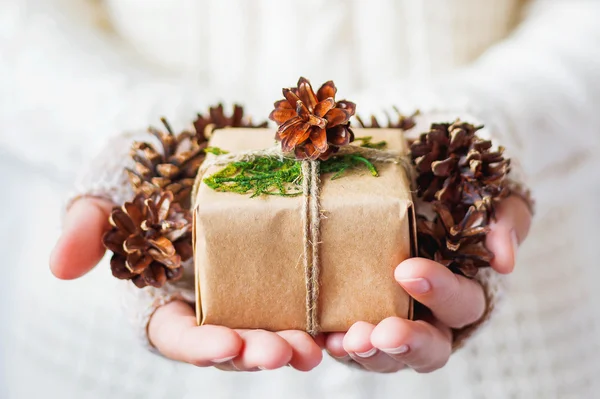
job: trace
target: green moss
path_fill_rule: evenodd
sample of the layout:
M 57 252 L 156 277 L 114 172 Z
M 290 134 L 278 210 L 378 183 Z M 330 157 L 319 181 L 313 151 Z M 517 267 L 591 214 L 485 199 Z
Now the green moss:
M 302 178 L 301 169 L 301 163 L 294 160 L 280 160 L 269 157 L 258 157 L 250 162 L 234 162 L 228 165 L 222 170 L 204 179 L 206 185 L 217 191 L 229 192 L 233 192 L 241 194 L 249 194 L 253 197 L 263 195 L 296 196 L 302 194 L 301 182 Z
M 349 155 L 335 156 L 325 161 L 321 162 L 320 168 L 321 174 L 334 173 L 331 179 L 334 180 L 344 176 L 342 175 L 349 169 L 363 166 L 370 172 L 372 176 L 378 177 L 378 172 L 374 164 L 363 156 L 350 154 Z
M 372 136 L 366 136 L 364 137 L 359 137 L 355 138 L 356 143 L 357 142 L 361 142 L 360 146 L 363 147 L 377 149 L 382 150 L 386 148 L 387 146 L 387 142 L 385 141 L 376 142 L 372 142 Z
M 249 194 L 253 197 L 262 195 L 297 196 L 302 194 L 302 181 L 301 162 L 287 159 L 282 161 L 271 157 L 257 157 L 256 159 L 246 162 L 234 162 L 226 166 L 220 171 L 204 179 L 205 184 L 216 191 Z M 349 168 L 365 167 L 372 176 L 379 176 L 376 167 L 367 159 L 358 155 L 342 155 L 344 156 L 333 157 L 326 161 L 321 162 L 320 168 L 322 175 L 333 173 L 332 180 L 341 178 Z
M 229 152 L 218 147 L 206 147 L 204 150 L 205 153 L 210 153 L 215 155 L 219 155 L 228 154 Z
M 262 156 L 250 161 L 230 163 L 220 171 L 204 179 L 204 183 L 214 190 L 222 192 L 232 192 L 242 194 L 251 194 L 251 197 L 256 197 L 261 195 L 298 196 L 302 194 L 302 180 L 301 161 L 286 159 L 282 160 L 271 157 Z M 321 161 L 320 168 L 321 175 L 333 174 L 330 179 L 334 180 L 343 177 L 347 170 L 357 168 L 366 168 L 372 176 L 378 177 L 378 171 L 374 164 L 363 156 L 352 154 L 334 156 L 325 161 Z M 362 142 L 361 146 L 370 148 L 383 149 L 387 143 L 383 141 L 375 143 L 371 141 L 373 137 L 364 137 L 354 139 Z M 208 147 L 205 151 L 218 155 L 228 153 L 216 147 Z

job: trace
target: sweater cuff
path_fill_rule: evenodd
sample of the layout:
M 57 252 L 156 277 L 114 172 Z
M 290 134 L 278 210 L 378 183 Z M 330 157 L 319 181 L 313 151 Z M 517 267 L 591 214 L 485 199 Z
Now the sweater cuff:
M 154 353 L 159 353 L 149 340 L 148 331 L 149 324 L 152 317 L 159 308 L 177 300 L 183 301 L 192 304 L 195 299 L 195 293 L 191 281 L 190 274 L 192 274 L 191 262 L 189 261 L 184 264 L 184 275 L 180 281 L 166 284 L 162 288 L 147 287 L 140 289 L 129 281 L 118 281 L 121 285 L 121 302 L 124 313 L 129 320 L 140 343 Z
M 151 136 L 143 132 L 135 132 L 118 135 L 110 139 L 94 158 L 81 169 L 76 178 L 73 188 L 69 194 L 65 206 L 66 211 L 77 199 L 88 197 L 105 199 L 119 205 L 132 198 L 134 194 L 129 183 L 125 168 L 132 167 L 133 162 L 129 154 L 132 143 L 137 140 L 144 140 L 148 141 Z
M 480 269 L 475 279 L 480 283 L 484 291 L 486 302 L 485 312 L 479 321 L 463 328 L 453 330 L 453 342 L 452 347 L 454 352 L 463 347 L 469 338 L 482 329 L 498 310 L 501 304 L 505 291 L 507 287 L 508 277 L 497 272 L 490 268 Z

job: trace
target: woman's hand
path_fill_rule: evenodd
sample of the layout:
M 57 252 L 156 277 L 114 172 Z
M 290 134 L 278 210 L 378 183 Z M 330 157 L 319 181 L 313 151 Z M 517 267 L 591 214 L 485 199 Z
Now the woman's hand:
M 430 309 L 432 313 L 423 320 L 413 321 L 392 317 L 383 321 L 376 326 L 362 322 L 355 323 L 347 333 L 331 333 L 314 339 L 302 331 L 285 331 L 274 333 L 261 330 L 233 330 L 219 326 L 197 326 L 193 308 L 185 302 L 174 301 L 158 309 L 150 321 L 148 331 L 150 341 L 165 357 L 203 367 L 214 366 L 222 369 L 251 371 L 277 368 L 289 365 L 299 370 L 307 371 L 317 366 L 322 359 L 321 346 L 325 347 L 332 356 L 342 360 L 354 361 L 370 371 L 391 372 L 407 367 L 423 372 L 433 371 L 443 366 L 450 356 L 452 343 L 451 328 L 460 328 L 475 322 L 481 317 L 485 309 L 483 289 L 474 281 L 455 275 L 443 266 L 432 261 L 417 258 L 405 261 L 396 269 L 395 278 L 415 299 Z M 113 205 L 108 201 L 90 198 L 84 198 L 75 202 L 67 213 L 62 234 L 51 256 L 50 263 L 52 272 L 60 279 L 75 279 L 85 274 L 99 262 L 105 251 L 101 241 L 102 234 L 110 227 L 107 221 Z M 517 246 L 527 235 L 531 216 L 525 204 L 518 198 L 508 198 L 498 211 L 498 219 L 487 238 L 486 245 L 496 254 L 492 266 L 498 273 L 510 273 L 514 268 Z
M 182 301 L 174 301 L 158 309 L 150 320 L 148 331 L 150 341 L 165 357 L 202 367 L 213 366 L 228 370 L 256 371 L 263 369 L 276 369 L 287 365 L 306 372 L 317 366 L 322 360 L 322 347 L 324 343 L 322 338 L 314 339 L 303 331 L 282 331 L 277 333 L 260 330 L 234 330 L 219 326 L 197 326 L 193 307 Z M 102 244 L 102 236 L 110 227 L 107 219 L 114 205 L 108 201 L 92 198 L 83 198 L 76 201 L 70 208 L 67 213 L 62 234 L 57 243 L 50 258 L 50 268 L 55 276 L 62 279 L 76 279 L 90 271 L 103 257 L 105 250 Z
M 411 296 L 431 311 L 420 320 L 414 321 L 393 317 L 385 319 L 376 326 L 365 322 L 356 322 L 347 333 L 332 333 L 326 335 L 325 347 L 332 356 L 340 361 L 354 362 L 366 369 L 379 372 L 394 372 L 408 366 L 418 372 L 431 372 L 444 366 L 448 360 L 452 350 L 452 329 L 458 329 L 476 322 L 484 315 L 486 304 L 483 289 L 476 281 L 454 274 L 442 265 L 419 257 L 403 261 L 395 270 L 395 279 Z M 495 255 L 492 266 L 496 272 L 507 274 L 513 271 L 518 246 L 526 237 L 530 226 L 531 214 L 523 201 L 515 196 L 504 201 L 499 208 L 498 217 L 486 239 L 486 245 Z

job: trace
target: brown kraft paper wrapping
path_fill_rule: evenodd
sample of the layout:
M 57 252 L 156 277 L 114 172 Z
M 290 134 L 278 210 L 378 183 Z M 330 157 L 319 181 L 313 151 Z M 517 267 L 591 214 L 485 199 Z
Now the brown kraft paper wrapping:
M 303 255 L 302 197 L 263 196 L 254 198 L 236 193 L 216 192 L 202 183 L 198 190 L 194 215 L 194 245 L 196 280 L 196 303 L 198 323 L 221 325 L 233 328 L 264 329 L 274 331 L 293 329 L 306 330 L 306 291 Z M 334 180 L 327 174 L 321 176 L 320 210 L 323 215 L 321 222 L 320 267 L 318 310 L 318 324 L 323 332 L 346 331 L 357 320 L 375 324 L 389 316 L 412 318 L 412 300 L 393 278 L 395 266 L 415 253 L 414 217 L 409 182 L 401 164 L 377 163 L 379 178 L 360 168 L 346 171 L 341 178 Z M 215 131 L 209 145 L 232 152 L 263 149 L 275 145 L 273 129 L 226 129 Z M 389 151 L 406 152 L 406 145 L 400 129 L 353 129 L 356 137 L 373 136 L 373 141 L 385 140 Z M 204 175 L 209 176 L 223 167 L 210 167 Z

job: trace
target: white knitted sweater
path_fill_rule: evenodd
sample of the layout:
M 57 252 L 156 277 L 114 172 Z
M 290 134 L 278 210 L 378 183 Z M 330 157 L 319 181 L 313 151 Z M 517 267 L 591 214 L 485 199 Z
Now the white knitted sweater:
M 41 84 L 62 96 L 36 99 L 41 105 L 59 102 L 50 107 L 58 136 L 78 133 L 80 138 L 61 148 L 65 157 L 47 159 L 67 169 L 78 150 L 86 156 L 93 151 L 83 144 L 108 130 L 138 128 L 164 115 L 182 126 L 207 104 L 219 99 L 243 101 L 252 115 L 266 115 L 280 87 L 292 85 L 301 74 L 316 82 L 334 78 L 342 96 L 355 100 L 364 114 L 394 105 L 407 112 L 419 107 L 427 119 L 437 115 L 471 116 L 486 123 L 490 134 L 511 150 L 511 157 L 520 160 L 538 200 L 538 213 L 531 236 L 522 249 L 508 299 L 487 328 L 458 353 L 444 369 L 424 377 L 407 371 L 394 375 L 379 375 L 349 370 L 328 361 L 307 376 L 288 370 L 242 376 L 207 370 L 191 370 L 185 383 L 187 393 L 204 392 L 210 397 L 235 397 L 241 386 L 251 397 L 393 397 L 398 396 L 476 398 L 593 398 L 600 390 L 600 365 L 596 359 L 600 345 L 600 295 L 595 283 L 600 276 L 590 234 L 600 222 L 596 204 L 600 189 L 594 170 L 600 165 L 596 151 L 600 148 L 600 24 L 600 3 L 590 0 L 517 0 L 337 1 L 319 2 L 215 0 L 211 1 L 174 0 L 168 1 L 105 0 L 114 33 L 90 33 L 90 22 L 79 16 L 79 23 L 64 14 L 62 29 L 71 34 L 46 52 L 45 62 L 65 71 L 49 73 L 44 67 L 14 62 L 11 76 L 27 75 L 32 86 Z M 25 110 L 26 97 L 15 89 L 14 107 Z M 32 119 L 22 131 L 34 134 L 44 128 Z M 50 152 L 34 149 L 30 156 L 43 159 Z M 69 110 L 77 101 L 82 114 L 73 115 Z M 0 139 L 9 147 L 17 144 L 3 135 Z M 15 55 L 25 51 L 16 43 Z

